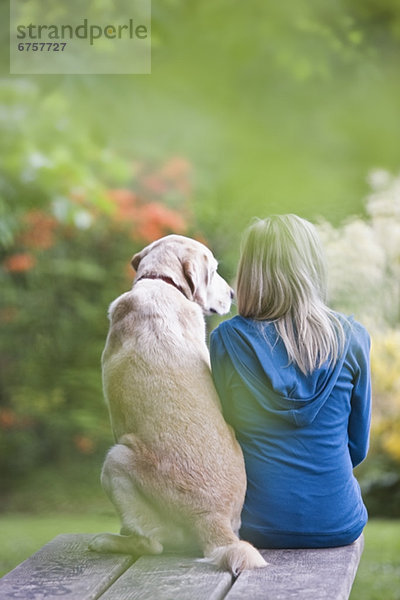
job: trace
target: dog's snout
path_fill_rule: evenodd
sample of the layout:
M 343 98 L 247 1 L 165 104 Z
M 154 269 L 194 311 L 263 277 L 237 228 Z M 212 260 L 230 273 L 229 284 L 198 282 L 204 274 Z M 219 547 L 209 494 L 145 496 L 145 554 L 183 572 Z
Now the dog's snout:
M 233 300 L 235 296 L 235 292 L 234 292 L 233 288 L 230 288 L 230 296 L 231 300 Z

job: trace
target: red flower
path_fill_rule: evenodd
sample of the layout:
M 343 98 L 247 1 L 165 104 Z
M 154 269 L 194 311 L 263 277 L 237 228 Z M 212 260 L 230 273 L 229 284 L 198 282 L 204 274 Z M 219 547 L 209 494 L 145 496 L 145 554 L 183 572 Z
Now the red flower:
M 4 260 L 3 265 L 6 270 L 10 272 L 20 273 L 25 272 L 30 270 L 34 267 L 36 263 L 36 259 L 32 255 L 28 253 L 17 253 L 10 256 Z
M 0 428 L 3 429 L 11 429 L 15 427 L 18 421 L 17 415 L 16 414 L 13 410 L 6 408 L 0 410 Z
M 140 210 L 140 216 L 137 230 L 137 234 L 145 241 L 150 242 L 155 240 L 169 233 L 184 233 L 186 229 L 186 223 L 183 217 L 177 212 L 172 210 L 157 202 L 152 202 L 142 206 Z
M 40 211 L 30 211 L 25 215 L 24 220 L 26 225 L 26 229 L 19 237 L 19 242 L 26 246 L 31 248 L 46 249 L 50 248 L 54 243 L 54 231 L 57 225 L 57 220 L 52 216 Z

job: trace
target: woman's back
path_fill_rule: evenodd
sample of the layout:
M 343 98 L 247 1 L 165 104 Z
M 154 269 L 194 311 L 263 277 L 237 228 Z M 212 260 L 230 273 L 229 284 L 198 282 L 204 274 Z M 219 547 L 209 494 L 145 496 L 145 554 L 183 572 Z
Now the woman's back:
M 339 358 L 332 365 L 328 360 L 306 375 L 290 359 L 274 322 L 256 320 L 239 316 L 221 324 L 211 335 L 211 356 L 213 375 L 226 420 L 233 426 L 244 454 L 248 484 L 245 504 L 242 516 L 242 537 L 262 547 L 322 547 L 349 544 L 360 535 L 367 519 L 359 487 L 351 469 L 365 457 L 367 451 L 370 413 L 370 390 L 368 361 L 369 337 L 365 329 L 353 320 L 336 314 L 342 325 L 345 336 L 344 347 Z

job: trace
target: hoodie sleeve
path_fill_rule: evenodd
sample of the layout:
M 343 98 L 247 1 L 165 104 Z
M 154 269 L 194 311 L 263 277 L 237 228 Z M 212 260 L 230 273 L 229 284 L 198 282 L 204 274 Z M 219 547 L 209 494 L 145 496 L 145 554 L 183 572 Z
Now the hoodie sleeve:
M 227 354 L 219 332 L 217 327 L 211 334 L 210 339 L 210 356 L 212 376 L 221 404 L 224 417 L 229 424 L 229 386 L 228 382 L 229 378 L 227 371 L 227 365 L 229 358 Z
M 362 327 L 358 341 L 357 347 L 353 348 L 354 372 L 354 376 L 351 403 L 351 409 L 348 426 L 349 450 L 353 466 L 354 468 L 365 459 L 368 451 L 371 414 L 371 391 L 370 368 L 370 339 L 368 333 Z

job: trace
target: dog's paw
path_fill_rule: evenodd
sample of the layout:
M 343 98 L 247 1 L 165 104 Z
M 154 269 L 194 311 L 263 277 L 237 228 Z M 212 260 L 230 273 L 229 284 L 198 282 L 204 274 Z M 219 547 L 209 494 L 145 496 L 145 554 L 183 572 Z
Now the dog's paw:
M 89 544 L 89 549 L 96 552 L 107 553 L 119 553 L 137 555 L 137 556 L 145 554 L 161 554 L 163 551 L 163 545 L 156 539 L 133 533 L 127 536 L 106 533 L 95 536 Z
M 96 552 L 106 553 L 109 552 L 115 552 L 115 545 L 112 534 L 99 534 L 94 537 L 89 544 L 89 550 Z
M 145 539 L 143 553 L 146 554 L 152 554 L 156 555 L 162 553 L 164 549 L 162 544 L 157 540 L 153 538 L 143 538 Z

